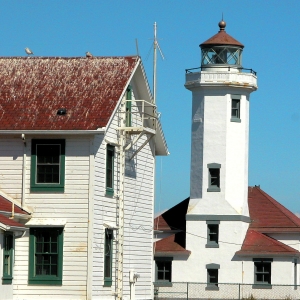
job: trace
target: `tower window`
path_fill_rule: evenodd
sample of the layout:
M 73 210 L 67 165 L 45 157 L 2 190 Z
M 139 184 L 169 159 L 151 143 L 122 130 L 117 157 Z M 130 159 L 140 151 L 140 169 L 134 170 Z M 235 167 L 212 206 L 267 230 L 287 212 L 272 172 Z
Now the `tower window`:
M 206 221 L 207 225 L 207 241 L 206 248 L 218 248 L 219 246 L 219 225 L 220 221 Z
M 241 96 L 239 95 L 232 95 L 231 104 L 231 122 L 241 122 L 240 115 L 240 100 Z
M 216 163 L 207 164 L 209 172 L 208 181 L 208 187 L 207 191 L 210 192 L 220 192 L 220 171 L 221 165 Z
M 206 265 L 207 273 L 207 285 L 206 290 L 219 290 L 218 283 L 218 272 L 220 268 L 220 266 L 221 265 L 212 263 L 213 264 L 208 264 Z

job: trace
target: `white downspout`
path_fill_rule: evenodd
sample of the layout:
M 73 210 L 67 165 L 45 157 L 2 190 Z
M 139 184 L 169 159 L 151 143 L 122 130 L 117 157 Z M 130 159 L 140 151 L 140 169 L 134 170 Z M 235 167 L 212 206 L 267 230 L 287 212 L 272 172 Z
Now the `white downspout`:
M 21 137 L 23 141 L 23 154 L 22 171 L 22 190 L 21 203 L 21 207 L 23 208 L 25 204 L 25 190 L 26 172 L 26 143 L 25 134 L 22 134 Z
M 95 170 L 94 147 L 94 141 L 92 138 L 90 141 L 89 168 L 89 185 L 88 208 L 88 235 L 87 258 L 87 270 L 86 293 L 86 300 L 92 300 L 92 289 L 93 267 L 93 241 L 94 207 L 94 174 Z

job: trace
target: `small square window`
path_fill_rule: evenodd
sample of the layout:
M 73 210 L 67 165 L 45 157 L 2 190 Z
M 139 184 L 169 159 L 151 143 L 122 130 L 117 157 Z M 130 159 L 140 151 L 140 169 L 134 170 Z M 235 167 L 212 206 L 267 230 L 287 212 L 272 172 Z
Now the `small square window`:
M 218 248 L 219 246 L 219 221 L 207 221 L 207 241 L 206 248 Z
M 172 258 L 170 257 L 163 257 L 161 258 L 155 258 L 156 270 L 156 280 L 155 284 L 158 285 L 167 285 L 171 283 L 172 281 Z
M 109 145 L 107 145 L 106 154 L 106 195 L 109 196 L 113 196 L 114 192 L 114 155 L 115 149 L 113 146 Z
M 254 261 L 254 273 L 255 271 L 254 277 L 255 275 L 254 282 L 256 284 L 271 285 L 271 265 L 272 259 L 262 259 L 258 258 L 260 259 L 253 259 Z
M 232 97 L 231 104 L 231 122 L 241 122 L 240 115 L 240 96 L 236 96 Z
M 45 227 L 43 228 L 30 228 L 29 247 L 29 284 L 57 285 L 62 285 L 63 255 L 63 228 L 49 228 Z
M 50 140 L 38 140 L 32 139 L 31 162 L 31 192 L 37 192 L 41 191 L 46 192 L 64 192 L 65 165 L 65 140 L 56 139 Z

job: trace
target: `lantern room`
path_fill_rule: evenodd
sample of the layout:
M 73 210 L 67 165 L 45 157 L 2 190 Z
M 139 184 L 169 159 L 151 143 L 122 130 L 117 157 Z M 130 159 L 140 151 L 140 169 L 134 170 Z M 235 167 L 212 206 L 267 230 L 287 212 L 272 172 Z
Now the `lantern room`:
M 238 70 L 242 69 L 242 53 L 244 45 L 239 42 L 235 39 L 226 33 L 225 29 L 226 25 L 225 21 L 221 20 L 218 25 L 220 29 L 218 33 L 200 45 L 201 51 L 202 52 L 201 59 L 201 66 L 202 70 L 209 68 L 222 68 L 220 69 L 227 68 L 229 72 L 231 69 Z

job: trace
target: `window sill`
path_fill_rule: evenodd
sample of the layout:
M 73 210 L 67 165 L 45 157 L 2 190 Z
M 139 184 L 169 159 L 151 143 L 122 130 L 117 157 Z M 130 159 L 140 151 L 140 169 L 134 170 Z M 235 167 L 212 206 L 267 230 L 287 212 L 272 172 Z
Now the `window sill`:
M 110 188 L 106 188 L 106 192 L 105 196 L 109 197 L 113 197 L 114 195 L 114 190 Z
M 207 248 L 219 248 L 219 244 L 214 243 L 210 244 L 208 243 L 204 246 Z
M 157 287 L 171 287 L 173 286 L 172 282 L 166 281 L 156 281 L 155 283 L 154 281 L 154 286 Z
M 205 287 L 205 290 L 218 291 L 219 291 L 219 287 L 215 285 L 211 284 L 213 285 L 209 285 Z
M 5 276 L 7 277 L 2 277 L 2 284 L 4 285 L 8 284 L 12 284 L 12 281 L 13 277 Z
M 270 284 L 256 283 L 258 284 L 253 284 L 252 287 L 254 289 L 272 289 L 272 285 Z
M 207 190 L 207 192 L 219 192 L 222 190 L 218 187 L 209 187 Z
M 50 280 L 52 279 L 29 279 L 28 282 L 28 284 L 33 285 L 62 285 L 62 280 L 60 279 Z
M 112 285 L 112 279 L 108 279 L 104 280 L 104 282 L 103 287 L 111 287 Z
M 233 117 L 229 120 L 232 122 L 234 122 L 241 123 L 241 119 L 239 118 L 235 118 Z
M 64 191 L 64 186 L 52 186 L 49 185 L 45 186 L 31 186 L 30 188 L 30 192 L 33 193 L 45 192 L 48 193 L 58 192 L 63 193 Z

